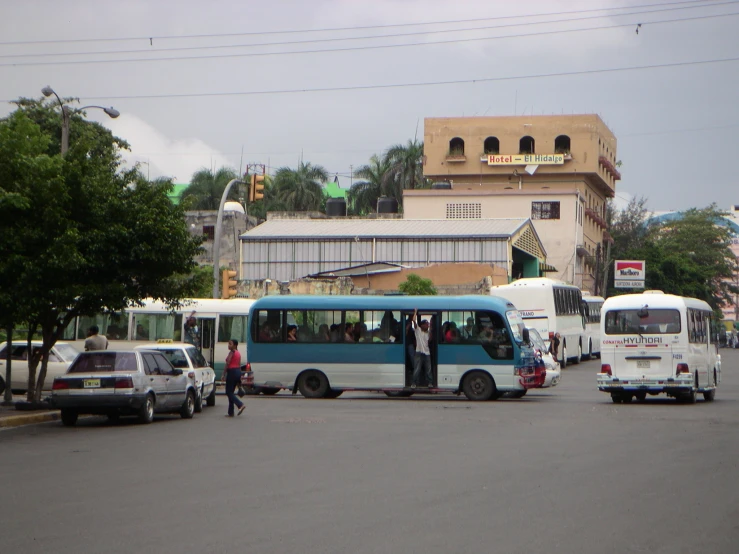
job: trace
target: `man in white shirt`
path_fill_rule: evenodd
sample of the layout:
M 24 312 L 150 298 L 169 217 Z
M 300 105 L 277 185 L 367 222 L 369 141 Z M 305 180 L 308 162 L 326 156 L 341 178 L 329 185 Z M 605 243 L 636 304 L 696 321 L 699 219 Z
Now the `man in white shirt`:
M 99 330 L 98 326 L 94 325 L 89 328 L 88 332 L 88 336 L 85 341 L 84 345 L 85 351 L 89 351 L 106 350 L 108 346 L 108 341 L 106 336 L 99 335 Z
M 416 345 L 414 363 L 414 369 L 411 388 L 414 389 L 420 385 L 421 372 L 425 369 L 427 384 L 429 388 L 433 388 L 433 381 L 432 370 L 429 346 L 429 324 L 428 320 L 422 320 L 419 325 L 418 320 L 417 308 L 411 320 L 416 338 Z

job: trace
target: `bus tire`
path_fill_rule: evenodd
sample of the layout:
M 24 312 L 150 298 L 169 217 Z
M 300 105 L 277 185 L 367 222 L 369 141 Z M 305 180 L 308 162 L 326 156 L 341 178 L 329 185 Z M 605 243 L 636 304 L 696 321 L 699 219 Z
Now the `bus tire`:
M 567 353 L 566 344 L 563 340 L 562 343 L 562 357 L 560 361 L 561 370 L 562 369 L 566 368 L 567 364 Z
M 614 404 L 618 404 L 622 403 L 622 397 L 620 394 L 616 393 L 611 393 L 611 397 L 612 401 Z
M 625 393 L 621 396 L 622 403 L 627 404 L 628 404 L 632 403 L 633 399 L 633 397 L 631 394 Z
M 578 345 L 578 351 L 577 356 L 573 359 L 573 364 L 578 364 L 582 361 L 583 357 L 582 350 L 582 346 L 581 341 Z
M 385 395 L 390 398 L 406 398 L 412 396 L 412 392 L 408 391 L 384 391 Z
M 327 377 L 322 372 L 315 370 L 307 370 L 300 375 L 298 379 L 298 389 L 305 398 L 323 398 L 329 390 L 329 383 Z
M 333 389 L 329 389 L 324 397 L 325 398 L 330 399 L 334 399 L 340 397 L 343 392 L 343 390 Z
M 264 395 L 269 396 L 277 394 L 281 389 L 276 387 L 264 387 L 259 391 Z
M 585 360 L 589 360 L 593 359 L 594 356 L 592 350 L 592 340 L 589 340 L 588 345 L 588 354 L 585 356 L 583 356 L 584 361 Z
M 709 402 L 710 402 L 714 401 L 715 397 L 715 389 L 710 389 L 712 390 L 707 390 L 703 392 L 704 401 Z
M 490 375 L 486 372 L 477 370 L 469 373 L 465 376 L 462 387 L 464 394 L 469 400 L 476 401 L 486 401 L 498 397 L 494 381 Z
M 638 402 L 644 402 L 646 399 L 647 393 L 645 392 L 636 392 L 634 396 Z

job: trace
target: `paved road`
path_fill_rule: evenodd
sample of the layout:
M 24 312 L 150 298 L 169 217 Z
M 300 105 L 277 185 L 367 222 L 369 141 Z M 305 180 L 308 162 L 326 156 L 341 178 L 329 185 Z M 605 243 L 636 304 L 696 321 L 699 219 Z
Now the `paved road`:
M 239 552 L 362 553 L 622 553 L 630 552 L 711 553 L 736 552 L 739 541 L 739 427 L 739 351 L 722 350 L 725 377 L 714 404 L 679 405 L 667 399 L 632 405 L 613 405 L 608 396 L 593 390 L 597 361 L 566 368 L 561 386 L 520 399 L 476 404 L 462 399 L 390 399 L 374 394 L 313 401 L 287 396 L 247 398 L 247 415 L 227 420 L 223 400 L 190 422 L 164 416 L 148 427 L 130 423 L 110 425 L 99 417 L 83 421 L 73 430 L 54 423 L 0 432 L 0 546 L 7 553 Z

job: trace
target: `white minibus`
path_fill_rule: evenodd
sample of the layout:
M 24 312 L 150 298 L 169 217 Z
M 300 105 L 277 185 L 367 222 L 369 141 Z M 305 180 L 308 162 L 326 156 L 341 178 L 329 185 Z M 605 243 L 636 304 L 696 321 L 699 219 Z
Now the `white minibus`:
M 604 303 L 602 310 L 601 337 L 601 372 L 596 376 L 599 390 L 610 394 L 614 403 L 629 403 L 635 398 L 641 402 L 649 395 L 664 393 L 682 402 L 695 403 L 697 393 L 702 393 L 705 401 L 712 401 L 721 378 L 721 361 L 718 352 L 717 334 L 711 328 L 713 312 L 709 304 L 700 300 L 665 294 L 659 291 L 646 291 L 641 294 L 630 294 L 609 298 Z
M 600 334 L 601 318 L 601 311 L 605 298 L 598 296 L 592 296 L 588 291 L 582 291 L 583 313 L 585 320 L 586 347 L 584 350 L 588 352 L 590 357 L 600 358 L 601 342 Z
M 546 278 L 524 278 L 507 285 L 493 286 L 490 290 L 491 295 L 504 298 L 514 304 L 519 311 L 527 327 L 535 328 L 544 339 L 549 347 L 558 332 L 560 336 L 560 342 L 556 357 L 563 368 L 568 362 L 579 363 L 583 357 L 590 355 L 585 335 L 585 325 L 581 307 L 582 295 L 580 289 L 563 282 Z

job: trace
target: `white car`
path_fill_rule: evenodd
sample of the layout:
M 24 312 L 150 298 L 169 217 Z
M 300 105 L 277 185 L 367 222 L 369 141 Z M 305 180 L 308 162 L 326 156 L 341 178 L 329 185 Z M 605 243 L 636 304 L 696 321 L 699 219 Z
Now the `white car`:
M 50 351 L 46 376 L 43 387 L 43 391 L 51 391 L 54 379 L 66 373 L 69 367 L 79 353 L 75 347 L 65 342 L 57 342 Z M 11 370 L 11 390 L 19 393 L 28 391 L 28 348 L 27 341 L 17 341 L 12 342 L 11 358 L 12 362 Z M 6 387 L 5 379 L 7 354 L 7 341 L 0 346 L 0 395 Z M 42 346 L 42 341 L 31 341 L 33 351 Z M 40 361 L 37 370 L 37 377 L 41 367 Z
M 199 349 L 191 344 L 185 343 L 164 342 L 160 343 L 137 346 L 135 350 L 145 350 L 161 352 L 175 368 L 181 369 L 186 372 L 193 371 L 195 375 L 195 381 L 196 387 L 199 392 L 199 396 L 196 400 L 195 411 L 201 413 L 204 399 L 208 407 L 215 406 L 216 398 L 215 371 L 209 366 Z
M 548 351 L 542 338 L 536 329 L 528 328 L 529 332 L 530 341 L 534 348 L 541 357 L 546 367 L 546 373 L 545 380 L 541 388 L 546 388 L 556 386 L 559 382 L 561 378 L 561 371 L 559 363 L 555 359 L 552 354 Z

